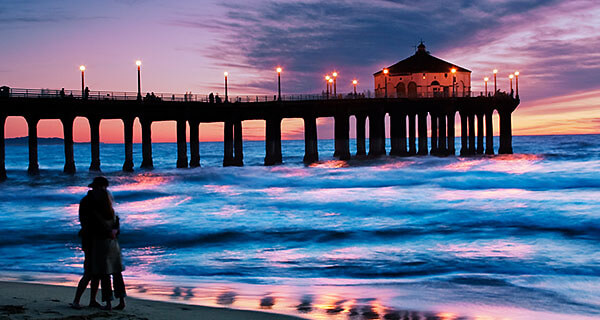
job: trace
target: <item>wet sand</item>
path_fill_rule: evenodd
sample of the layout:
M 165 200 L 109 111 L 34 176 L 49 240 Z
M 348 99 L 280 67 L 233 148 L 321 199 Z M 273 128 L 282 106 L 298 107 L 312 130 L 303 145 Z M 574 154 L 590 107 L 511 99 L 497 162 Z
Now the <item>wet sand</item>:
M 109 312 L 94 308 L 85 308 L 78 310 L 70 308 L 69 304 L 72 300 L 76 288 L 62 286 L 9 282 L 0 282 L 0 319 L 62 319 L 77 320 L 102 318 L 135 320 L 142 319 L 221 319 L 225 320 L 234 319 L 283 319 L 296 320 L 302 318 L 265 312 L 238 310 L 225 308 L 207 307 L 137 299 L 129 297 L 127 299 L 127 308 L 123 311 L 115 311 Z M 81 300 L 84 306 L 89 300 L 89 288 Z M 114 301 L 115 306 L 119 301 Z

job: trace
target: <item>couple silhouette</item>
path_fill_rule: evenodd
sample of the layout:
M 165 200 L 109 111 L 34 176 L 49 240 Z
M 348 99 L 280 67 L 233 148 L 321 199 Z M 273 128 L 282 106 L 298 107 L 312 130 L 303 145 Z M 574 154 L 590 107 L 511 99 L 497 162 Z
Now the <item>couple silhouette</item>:
M 89 283 L 91 290 L 89 307 L 96 307 L 106 310 L 124 310 L 126 293 L 122 274 L 123 268 L 121 251 L 117 237 L 120 232 L 120 221 L 113 208 L 113 198 L 108 190 L 109 182 L 105 177 L 96 177 L 88 187 L 91 188 L 85 197 L 81 200 L 79 208 L 79 218 L 81 226 L 79 233 L 85 258 L 84 263 L 84 273 L 78 284 L 75 297 L 71 307 L 75 309 L 81 309 L 80 300 Z M 102 290 L 102 301 L 107 303 L 103 306 L 96 301 L 99 284 Z M 113 285 L 114 287 L 114 296 L 120 300 L 119 304 L 113 308 L 111 304 L 113 297 Z

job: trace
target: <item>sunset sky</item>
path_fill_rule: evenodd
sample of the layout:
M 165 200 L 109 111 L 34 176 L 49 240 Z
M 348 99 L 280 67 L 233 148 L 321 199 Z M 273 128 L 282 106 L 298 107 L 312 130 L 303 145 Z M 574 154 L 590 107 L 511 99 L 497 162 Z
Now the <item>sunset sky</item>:
M 18 88 L 80 88 L 79 65 L 86 65 L 86 84 L 93 90 L 136 91 L 135 59 L 142 60 L 142 91 L 207 94 L 211 92 L 223 94 L 223 71 L 229 71 L 230 96 L 276 93 L 276 65 L 283 66 L 282 91 L 286 93 L 320 93 L 323 88 L 323 76 L 336 68 L 340 73 L 337 92 L 351 92 L 351 79 L 358 78 L 360 91 L 373 90 L 373 73 L 413 54 L 415 46 L 422 38 L 431 54 L 471 70 L 473 91 L 483 91 L 483 77 L 490 76 L 493 68 L 499 69 L 499 87 L 508 90 L 508 74 L 519 69 L 521 104 L 513 116 L 513 131 L 515 135 L 600 133 L 600 4 L 597 0 L 527 1 L 518 0 L 432 1 L 373 0 L 369 2 L 350 0 L 265 1 L 261 0 L 199 1 L 108 0 L 90 1 L 5 0 L 0 3 L 0 26 L 3 31 L 0 55 L 0 84 Z M 113 120 L 103 122 L 101 135 L 104 142 L 122 142 L 122 124 Z M 167 122 L 153 124 L 153 141 L 175 141 L 175 123 Z M 26 136 L 27 132 L 24 119 L 10 117 L 5 127 L 6 137 Z M 44 120 L 39 123 L 39 136 L 63 136 L 60 121 Z M 264 121 L 243 122 L 245 139 L 261 139 L 264 134 Z M 285 120 L 283 126 L 284 139 L 301 138 L 303 127 L 302 120 Z M 201 140 L 219 140 L 222 135 L 222 126 L 218 124 L 202 124 Z M 88 141 L 89 135 L 86 119 L 76 119 L 75 135 L 76 141 Z M 319 138 L 332 137 L 331 119 L 319 119 Z M 136 141 L 139 141 L 139 124 L 136 128 Z

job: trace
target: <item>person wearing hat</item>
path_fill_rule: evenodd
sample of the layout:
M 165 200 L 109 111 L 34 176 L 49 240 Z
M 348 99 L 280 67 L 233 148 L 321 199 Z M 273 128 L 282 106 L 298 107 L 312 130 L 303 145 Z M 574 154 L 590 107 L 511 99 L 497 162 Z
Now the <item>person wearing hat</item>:
M 112 206 L 112 197 L 108 191 L 109 181 L 104 177 L 95 177 L 92 183 L 87 186 L 91 189 L 81 201 L 79 209 L 79 218 L 81 225 L 79 235 L 82 240 L 82 249 L 85 255 L 84 266 L 84 273 L 77 287 L 75 298 L 71 306 L 76 309 L 81 309 L 79 301 L 89 282 L 91 283 L 90 307 L 102 307 L 95 299 L 98 289 L 98 283 L 101 282 L 102 290 L 102 300 L 106 302 L 104 309 L 111 310 L 112 290 L 110 276 L 113 275 L 116 297 L 120 298 L 120 304 L 114 309 L 124 309 L 125 305 L 124 299 L 126 295 L 122 275 L 124 268 L 122 264 L 121 251 L 116 237 L 119 232 L 119 221 Z

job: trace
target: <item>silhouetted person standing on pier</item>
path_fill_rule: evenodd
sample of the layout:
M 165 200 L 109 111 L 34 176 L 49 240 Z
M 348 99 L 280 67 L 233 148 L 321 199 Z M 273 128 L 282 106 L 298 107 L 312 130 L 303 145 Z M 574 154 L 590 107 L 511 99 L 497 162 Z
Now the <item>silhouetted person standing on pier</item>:
M 85 87 L 84 94 L 83 92 L 84 96 L 84 100 L 88 100 L 90 91 L 88 87 Z
M 209 95 L 209 103 L 211 103 L 211 104 L 215 102 L 215 99 L 213 94 L 212 91 Z
M 59 92 L 61 98 L 65 98 L 65 90 L 63 87 L 60 92 L 60 94 Z

